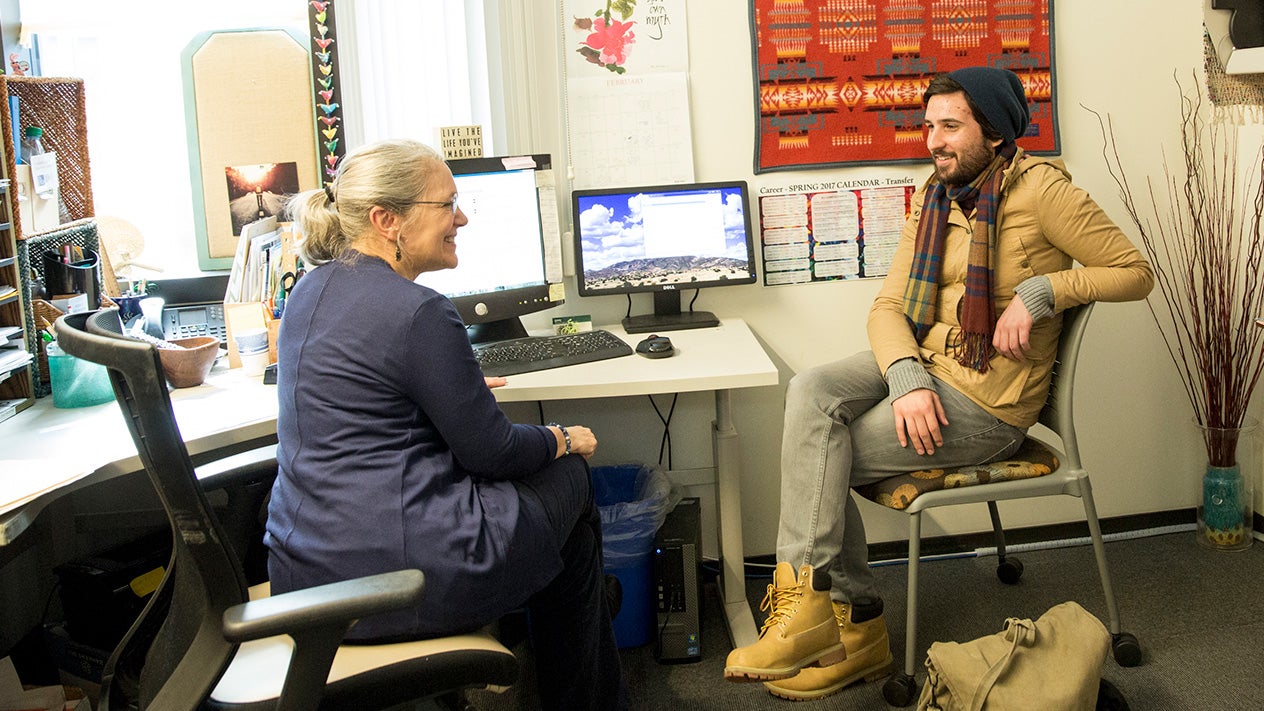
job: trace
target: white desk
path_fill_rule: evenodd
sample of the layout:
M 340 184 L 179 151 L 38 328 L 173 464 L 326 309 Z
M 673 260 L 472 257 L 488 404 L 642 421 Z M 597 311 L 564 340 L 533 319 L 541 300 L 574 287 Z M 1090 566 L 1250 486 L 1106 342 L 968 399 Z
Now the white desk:
M 493 391 L 500 402 L 617 397 L 682 392 L 715 391 L 716 418 L 713 424 L 713 452 L 717 484 L 717 504 L 722 564 L 721 586 L 731 639 L 736 647 L 757 641 L 754 619 L 745 595 L 744 572 L 744 549 L 742 537 L 739 440 L 731 419 L 730 390 L 778 384 L 778 370 L 743 320 L 723 318 L 720 327 L 666 332 L 679 353 L 667 359 L 650 359 L 635 355 L 552 370 L 510 376 L 508 385 Z M 648 334 L 626 334 L 618 325 L 605 327 L 633 345 Z
M 757 637 L 753 617 L 745 597 L 741 519 L 740 462 L 737 434 L 732 423 L 729 390 L 777 384 L 778 371 L 743 320 L 725 318 L 719 327 L 669 332 L 678 353 L 670 358 L 654 359 L 632 356 L 509 377 L 509 385 L 493 390 L 499 402 L 619 397 L 680 392 L 715 391 L 716 409 L 713 438 L 721 553 L 723 561 L 722 587 L 730 632 L 735 645 L 751 644 Z M 0 425 L 0 546 L 11 541 L 31 524 L 37 514 L 57 497 L 81 487 L 140 470 L 140 463 L 118 407 L 113 403 L 64 411 L 52 407 L 51 398 L 45 398 Z M 213 454 L 229 454 L 275 441 L 277 403 L 274 387 L 218 366 L 204 386 L 171 391 L 177 420 L 195 464 Z M 15 507 L 6 506 L 13 476 L 23 482 L 40 481 L 34 492 Z M 633 345 L 645 335 L 626 335 L 620 327 L 606 327 Z
M 82 487 L 141 470 L 141 464 L 121 411 L 114 401 L 90 407 L 70 409 L 54 408 L 51 397 L 44 397 L 29 408 L 0 424 L 0 546 L 11 542 L 29 527 L 41 510 L 61 496 Z M 263 385 L 259 377 L 245 377 L 240 370 L 217 365 L 205 384 L 199 387 L 171 390 L 171 396 L 178 423 L 194 464 L 276 442 L 276 386 Z

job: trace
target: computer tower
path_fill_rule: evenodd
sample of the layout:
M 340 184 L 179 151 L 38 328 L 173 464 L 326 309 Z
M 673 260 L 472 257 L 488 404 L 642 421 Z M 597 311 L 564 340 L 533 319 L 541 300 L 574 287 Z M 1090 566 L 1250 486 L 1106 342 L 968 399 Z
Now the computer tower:
M 699 565 L 701 557 L 701 519 L 700 500 L 695 497 L 683 498 L 668 515 L 655 536 L 653 567 L 654 588 L 657 613 L 657 636 L 654 656 L 661 663 L 697 662 L 701 660 L 700 606 L 702 598 L 699 588 Z

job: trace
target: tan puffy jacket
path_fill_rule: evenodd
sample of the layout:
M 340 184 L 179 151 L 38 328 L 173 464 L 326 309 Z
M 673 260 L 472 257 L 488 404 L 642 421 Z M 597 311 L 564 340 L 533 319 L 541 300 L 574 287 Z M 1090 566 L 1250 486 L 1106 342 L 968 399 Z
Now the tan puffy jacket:
M 1023 155 L 1021 149 L 1004 176 L 998 221 L 998 241 L 993 286 L 996 314 L 1000 315 L 1012 300 L 1015 287 L 1027 278 L 1047 274 L 1054 292 L 1054 315 L 1034 323 L 1027 361 L 1019 363 L 995 354 L 985 375 L 957 363 L 953 350 L 959 334 L 958 305 L 964 295 L 968 248 L 975 223 L 953 202 L 939 287 L 935 326 L 920 344 L 916 342 L 903 311 L 903 295 L 911 266 L 926 187 L 913 196 L 911 214 L 906 223 L 889 272 L 869 313 L 868 331 L 871 347 L 883 372 L 896 360 L 918 356 L 931 374 L 951 384 L 1001 420 L 1023 429 L 1034 424 L 1046 397 L 1062 323 L 1061 312 L 1069 307 L 1094 301 L 1128 301 L 1145 298 L 1154 284 L 1152 270 L 1144 257 L 1085 191 L 1073 185 L 1063 162 Z

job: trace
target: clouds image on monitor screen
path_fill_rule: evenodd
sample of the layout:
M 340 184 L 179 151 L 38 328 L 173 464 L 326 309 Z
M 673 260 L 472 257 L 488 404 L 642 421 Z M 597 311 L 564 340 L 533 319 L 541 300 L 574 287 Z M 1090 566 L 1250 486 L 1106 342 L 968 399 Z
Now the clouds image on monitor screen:
M 598 270 L 627 261 L 646 258 L 643 231 L 642 204 L 645 198 L 644 194 L 635 194 L 620 202 L 617 195 L 596 199 L 579 214 L 584 256 L 584 267 L 586 271 Z M 725 244 L 722 253 L 692 256 L 724 256 L 745 261 L 748 257 L 746 243 L 743 197 L 736 192 L 724 194 L 724 224 Z

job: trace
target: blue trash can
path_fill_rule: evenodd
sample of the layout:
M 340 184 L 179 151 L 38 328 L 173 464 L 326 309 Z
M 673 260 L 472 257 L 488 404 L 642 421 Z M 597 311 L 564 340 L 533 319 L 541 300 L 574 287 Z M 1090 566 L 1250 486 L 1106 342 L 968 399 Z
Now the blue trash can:
M 614 634 L 617 646 L 623 648 L 642 646 L 652 641 L 655 615 L 652 585 L 652 547 L 655 533 L 680 496 L 664 472 L 654 467 L 637 463 L 612 466 L 594 467 L 592 473 L 594 496 L 602 521 L 604 570 L 619 579 L 623 592 L 621 609 L 613 620 Z

